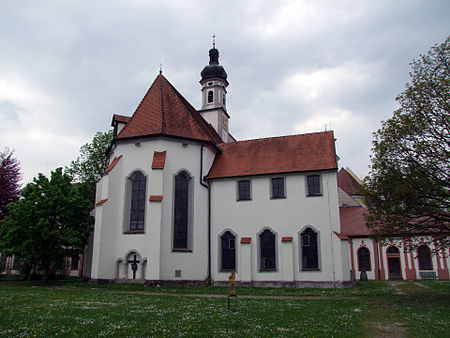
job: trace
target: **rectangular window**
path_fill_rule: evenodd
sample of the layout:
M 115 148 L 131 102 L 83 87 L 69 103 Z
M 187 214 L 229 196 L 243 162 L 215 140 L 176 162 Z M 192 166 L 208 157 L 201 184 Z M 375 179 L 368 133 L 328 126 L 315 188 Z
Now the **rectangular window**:
M 75 256 L 77 257 L 72 257 L 71 262 L 71 270 L 78 270 L 79 260 L 79 256 Z
M 307 184 L 308 196 L 321 196 L 322 194 L 321 192 L 320 175 L 308 175 L 307 178 Z
M 285 198 L 285 183 L 284 185 L 285 180 L 282 176 L 281 178 L 272 178 L 272 198 L 276 199 L 279 198 Z
M 250 180 L 241 180 L 243 181 L 238 181 L 238 200 L 251 200 L 251 191 L 250 193 L 251 188 L 251 184 Z

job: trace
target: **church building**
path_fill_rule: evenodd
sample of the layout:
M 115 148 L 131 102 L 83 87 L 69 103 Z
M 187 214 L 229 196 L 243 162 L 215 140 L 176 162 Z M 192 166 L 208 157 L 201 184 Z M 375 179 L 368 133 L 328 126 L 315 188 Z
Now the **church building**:
M 227 283 L 230 272 L 235 272 L 237 284 L 252 285 L 305 287 L 309 286 L 342 287 L 350 283 L 349 245 L 340 234 L 340 226 L 337 175 L 338 168 L 334 135 L 332 131 L 238 141 L 229 132 L 229 114 L 227 110 L 227 74 L 219 62 L 219 52 L 214 46 L 209 52 L 210 61 L 201 72 L 202 109 L 196 110 L 160 72 L 132 116 L 113 115 L 114 138 L 109 152 L 110 165 L 97 185 L 92 261 L 90 276 L 93 281 L 133 281 L 151 284 L 211 282 L 216 285 Z

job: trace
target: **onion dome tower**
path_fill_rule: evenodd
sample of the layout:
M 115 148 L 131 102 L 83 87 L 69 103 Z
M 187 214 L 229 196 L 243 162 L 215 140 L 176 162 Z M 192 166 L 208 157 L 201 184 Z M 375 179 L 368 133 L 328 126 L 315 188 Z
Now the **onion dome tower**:
M 201 72 L 201 78 L 200 83 L 202 86 L 202 105 L 200 113 L 206 121 L 210 123 L 221 137 L 224 143 L 232 140 L 231 136 L 228 132 L 228 120 L 230 117 L 227 112 L 226 107 L 226 88 L 228 85 L 226 70 L 219 64 L 219 52 L 215 45 L 215 38 L 214 36 L 213 44 L 213 48 L 209 50 L 209 55 L 210 59 L 209 64 L 205 66 Z

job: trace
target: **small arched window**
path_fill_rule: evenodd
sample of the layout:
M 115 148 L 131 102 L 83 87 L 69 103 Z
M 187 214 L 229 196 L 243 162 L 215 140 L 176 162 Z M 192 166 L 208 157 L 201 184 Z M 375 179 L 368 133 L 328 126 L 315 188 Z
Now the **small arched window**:
M 208 103 L 212 103 L 213 101 L 213 91 L 208 91 Z
M 189 215 L 189 175 L 185 171 L 182 171 L 175 177 L 174 216 L 173 249 L 188 249 L 188 237 Z
M 223 105 L 227 104 L 226 103 L 226 98 L 225 94 L 223 94 L 222 101 Z
M 130 224 L 129 226 L 130 230 L 144 230 L 145 208 L 146 184 L 146 179 L 143 173 L 139 171 L 134 171 L 130 177 L 131 183 L 131 192 L 130 215 Z
M 308 226 L 301 234 L 301 243 L 302 265 L 302 270 L 312 270 L 319 269 L 318 244 L 318 234 L 312 229 Z
M 419 270 L 433 270 L 433 268 L 431 256 L 431 251 L 428 246 L 424 245 L 421 245 L 418 249 Z
M 235 241 L 235 237 L 230 231 L 226 231 L 221 237 L 221 270 L 236 270 L 236 256 Z
M 272 271 L 276 269 L 276 251 L 275 234 L 267 228 L 259 235 L 260 245 L 260 271 Z
M 397 247 L 393 246 L 389 247 L 387 250 L 387 254 L 399 254 L 399 251 Z
M 358 261 L 359 271 L 371 271 L 370 253 L 369 249 L 365 248 L 366 247 L 361 247 L 358 251 Z

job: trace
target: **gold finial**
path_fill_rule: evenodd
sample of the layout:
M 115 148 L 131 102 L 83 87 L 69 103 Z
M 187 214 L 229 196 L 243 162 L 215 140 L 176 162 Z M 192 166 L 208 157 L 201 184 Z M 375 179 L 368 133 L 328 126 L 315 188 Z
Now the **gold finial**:
M 213 48 L 215 48 L 216 43 L 215 39 L 216 37 L 215 33 L 212 37 L 213 39 Z

